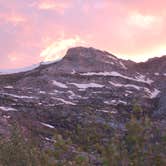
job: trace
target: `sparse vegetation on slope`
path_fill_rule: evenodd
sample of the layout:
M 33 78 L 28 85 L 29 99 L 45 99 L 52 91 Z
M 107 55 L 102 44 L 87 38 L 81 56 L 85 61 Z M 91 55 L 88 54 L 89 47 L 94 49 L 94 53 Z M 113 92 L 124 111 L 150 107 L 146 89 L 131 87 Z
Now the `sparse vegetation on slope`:
M 0 144 L 0 165 L 5 166 L 11 166 L 11 164 L 14 166 L 48 166 L 56 165 L 61 166 L 70 166 L 68 165 L 77 166 L 96 166 L 94 165 L 109 166 L 162 166 L 166 165 L 166 148 L 166 138 L 165 131 L 162 131 L 156 128 L 155 124 L 152 122 L 148 116 L 144 115 L 140 108 L 137 105 L 133 110 L 130 120 L 126 123 L 125 128 L 123 132 L 113 129 L 107 124 L 97 124 L 95 121 L 88 124 L 86 126 L 78 125 L 72 131 L 66 130 L 60 131 L 56 131 L 53 138 L 53 145 L 48 149 L 44 148 L 40 148 L 39 144 L 34 144 L 34 140 L 33 142 L 32 139 L 28 139 L 22 136 L 21 132 L 16 125 L 12 128 L 12 133 L 9 139 L 1 139 Z

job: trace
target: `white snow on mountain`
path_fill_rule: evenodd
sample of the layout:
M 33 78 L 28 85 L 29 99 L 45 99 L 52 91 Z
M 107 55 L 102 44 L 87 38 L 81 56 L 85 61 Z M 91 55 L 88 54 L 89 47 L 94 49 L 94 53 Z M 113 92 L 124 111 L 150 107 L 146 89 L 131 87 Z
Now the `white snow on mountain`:
M 150 98 L 156 98 L 160 92 L 158 89 L 155 89 L 152 93 L 151 91 Z
M 109 58 L 114 60 L 117 61 L 117 58 L 109 54 L 106 54 L 107 58 L 108 56 Z
M 62 59 L 60 59 L 53 61 L 49 61 L 41 62 L 37 64 L 33 64 L 33 65 L 21 68 L 11 69 L 0 69 L 0 75 L 13 74 L 24 72 L 30 71 L 37 68 L 41 65 L 46 65 L 54 63 L 59 61 Z
M 73 105 L 77 105 L 75 103 L 65 100 L 61 98 L 57 98 L 53 97 L 53 99 L 60 101 L 66 104 Z
M 120 64 L 122 68 L 126 70 L 127 68 L 120 60 L 119 64 Z
M 104 85 L 93 83 L 82 84 L 74 83 L 68 83 L 75 86 L 81 89 L 94 88 L 100 88 L 104 87 Z
M 150 84 L 154 82 L 154 81 L 148 78 L 146 78 L 146 76 L 139 74 L 140 75 L 136 77 L 138 81 L 143 82 Z
M 109 76 L 120 77 L 125 79 L 129 79 L 129 80 L 145 83 L 150 84 L 154 81 L 150 79 L 145 77 L 146 76 L 140 75 L 135 78 L 130 77 L 123 75 L 116 71 L 111 71 L 113 72 L 92 72 L 82 73 L 79 75 L 88 76 L 94 76 L 92 75 L 101 76 Z
M 116 83 L 109 81 L 110 84 L 116 87 L 121 87 L 134 88 L 138 90 L 142 89 L 141 88 L 141 87 L 131 84 L 124 84 Z
M 14 69 L 3 69 L 5 70 L 1 69 L 0 71 L 0 75 L 2 75 L 11 74 L 24 72 L 32 70 L 40 66 L 40 64 L 34 64 L 34 65 L 22 68 Z
M 42 125 L 52 129 L 56 128 L 55 127 L 49 124 L 41 122 Z
M 46 61 L 40 62 L 40 65 L 48 65 L 59 61 L 63 59 L 61 58 L 58 59 L 53 61 Z
M 156 72 L 155 74 L 154 72 L 154 75 L 159 76 L 160 74 Z
M 4 95 L 16 98 L 25 99 L 39 99 L 37 97 L 33 96 L 26 96 L 13 94 L 7 93 L 2 93 L 0 94 Z
M 110 101 L 104 101 L 105 104 L 111 105 L 115 105 L 122 104 L 127 105 L 127 102 L 120 100 L 112 100 Z
M 66 85 L 60 82 L 54 80 L 52 81 L 53 85 L 54 85 L 61 88 L 68 88 Z
M 9 89 L 13 89 L 15 87 L 11 86 L 6 86 L 3 88 Z
M 0 106 L 0 109 L 4 111 L 18 111 L 14 108 L 4 106 Z

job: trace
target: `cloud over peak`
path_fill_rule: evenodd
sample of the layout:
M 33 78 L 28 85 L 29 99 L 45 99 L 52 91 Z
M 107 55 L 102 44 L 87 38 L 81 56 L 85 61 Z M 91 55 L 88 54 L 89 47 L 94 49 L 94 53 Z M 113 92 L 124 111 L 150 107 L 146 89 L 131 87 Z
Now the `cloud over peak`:
M 67 49 L 71 47 L 75 47 L 77 45 L 84 45 L 86 42 L 82 40 L 79 36 L 76 36 L 72 38 L 66 38 L 60 39 L 56 41 L 55 41 L 49 45 L 41 51 L 40 56 L 44 58 L 44 61 L 51 61 L 56 60 L 62 58 L 65 54 Z
M 85 45 L 84 40 L 90 46 L 109 51 L 122 58 L 138 61 L 145 60 L 154 56 L 159 56 L 165 52 L 165 46 L 166 40 L 165 35 L 166 23 L 165 0 L 148 0 L 144 1 L 136 0 L 85 0 L 26 0 L 27 1 L 20 0 L 6 1 L 0 0 L 0 30 L 0 53 L 1 51 L 0 57 L 1 61 L 0 68 L 21 67 L 36 63 L 45 60 L 50 60 L 65 54 L 65 50 L 69 47 Z

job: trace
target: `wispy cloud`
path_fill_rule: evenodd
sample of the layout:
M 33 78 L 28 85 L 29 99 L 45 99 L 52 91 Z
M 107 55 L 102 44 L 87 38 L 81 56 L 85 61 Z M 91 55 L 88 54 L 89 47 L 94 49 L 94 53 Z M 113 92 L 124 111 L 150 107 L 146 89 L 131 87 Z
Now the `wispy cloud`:
M 150 29 L 154 26 L 163 24 L 162 23 L 162 18 L 159 16 L 149 15 L 145 15 L 138 12 L 131 12 L 131 13 L 127 19 L 128 19 L 127 22 L 130 26 L 136 26 L 142 28 L 149 29 L 150 27 Z
M 26 21 L 26 19 L 23 15 L 13 12 L 9 12 L 11 13 L 1 13 L 0 15 L 0 19 L 4 22 L 10 23 L 16 25 L 22 23 Z
M 71 4 L 71 1 L 70 0 L 66 1 L 62 0 L 61 1 L 49 0 L 40 0 L 36 3 L 34 3 L 34 7 L 35 6 L 40 10 L 45 10 L 47 11 L 52 10 L 57 12 L 61 14 L 63 14 L 65 10 L 69 8 Z

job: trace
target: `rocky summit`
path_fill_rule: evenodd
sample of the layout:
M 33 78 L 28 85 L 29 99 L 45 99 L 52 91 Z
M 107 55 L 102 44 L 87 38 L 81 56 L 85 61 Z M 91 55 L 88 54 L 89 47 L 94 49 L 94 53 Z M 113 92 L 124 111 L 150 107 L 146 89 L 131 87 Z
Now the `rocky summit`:
M 49 141 L 52 136 L 55 129 L 72 129 L 78 124 L 88 124 L 94 119 L 96 123 L 103 124 L 106 122 L 112 127 L 116 129 L 123 130 L 125 124 L 129 117 L 133 107 L 136 104 L 140 105 L 144 113 L 148 113 L 159 126 L 165 125 L 166 111 L 166 56 L 151 59 L 146 62 L 141 63 L 137 63 L 127 60 L 120 59 L 110 53 L 92 48 L 77 47 L 69 49 L 63 59 L 59 61 L 47 64 L 45 63 L 38 64 L 34 69 L 10 74 L 1 72 L 0 77 L 0 135 L 7 135 L 10 124 L 16 120 L 25 131 L 33 131 L 37 137 L 44 141 Z

